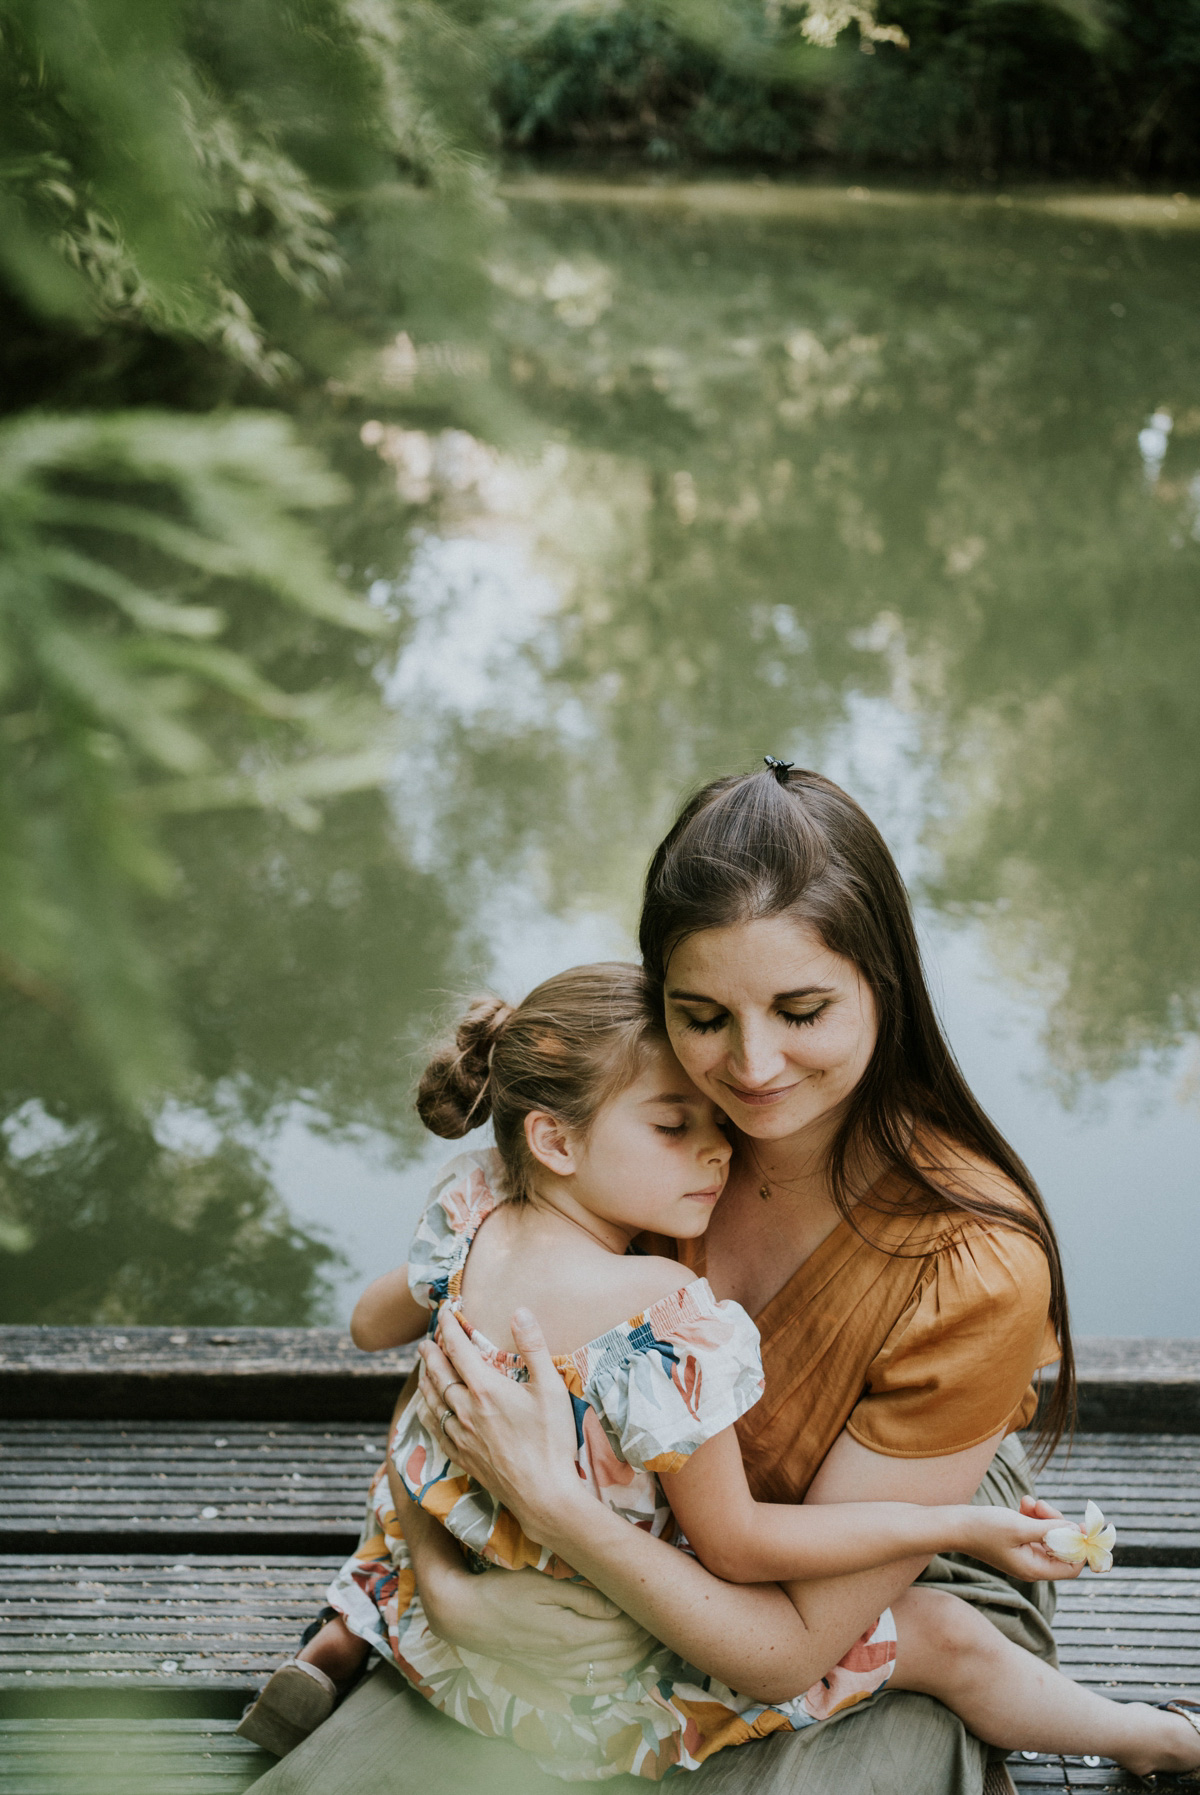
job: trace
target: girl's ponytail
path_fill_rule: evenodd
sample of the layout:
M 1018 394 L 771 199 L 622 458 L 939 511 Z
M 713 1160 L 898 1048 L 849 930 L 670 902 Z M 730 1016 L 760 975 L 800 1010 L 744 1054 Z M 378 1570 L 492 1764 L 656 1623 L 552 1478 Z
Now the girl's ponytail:
M 437 1051 L 430 1060 L 419 1082 L 416 1106 L 422 1122 L 433 1133 L 445 1139 L 458 1139 L 488 1120 L 492 1112 L 491 1071 L 492 1054 L 505 1025 L 515 1011 L 500 998 L 488 994 L 473 1001 L 457 1027 L 454 1042 Z

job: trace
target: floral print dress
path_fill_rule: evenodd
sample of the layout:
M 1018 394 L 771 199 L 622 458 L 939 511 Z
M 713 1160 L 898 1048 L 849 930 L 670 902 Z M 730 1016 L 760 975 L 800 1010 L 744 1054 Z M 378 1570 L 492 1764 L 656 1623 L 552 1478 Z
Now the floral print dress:
M 629 1772 L 655 1781 L 674 1771 L 693 1769 L 718 1750 L 781 1730 L 804 1728 L 875 1693 L 891 1675 L 896 1633 L 888 1611 L 818 1685 L 788 1702 L 771 1707 L 739 1695 L 660 1645 L 630 1671 L 619 1694 L 561 1696 L 512 1665 L 455 1646 L 435 1636 L 426 1621 L 383 1466 L 373 1479 L 361 1545 L 332 1582 L 328 1598 L 350 1627 L 399 1669 L 419 1693 L 444 1712 L 486 1737 L 501 1737 L 532 1753 L 542 1769 L 565 1780 L 601 1780 Z M 740 1304 L 716 1300 L 706 1280 L 694 1281 L 555 1363 L 573 1399 L 579 1471 L 596 1498 L 642 1529 L 687 1551 L 657 1477 L 678 1469 L 702 1443 L 732 1425 L 761 1398 L 763 1381 L 757 1329 Z M 575 1578 L 571 1568 L 523 1533 L 513 1516 L 454 1464 L 409 1408 L 390 1442 L 389 1455 L 412 1499 L 438 1518 L 459 1541 L 472 1567 L 494 1574 L 529 1567 L 555 1578 Z M 444 1170 L 416 1231 L 409 1258 L 410 1288 L 431 1311 L 431 1329 L 447 1304 L 488 1362 L 518 1381 L 527 1375 L 514 1354 L 496 1348 L 468 1324 L 459 1303 L 463 1270 L 475 1233 L 502 1198 L 499 1155 L 486 1151 L 461 1155 Z

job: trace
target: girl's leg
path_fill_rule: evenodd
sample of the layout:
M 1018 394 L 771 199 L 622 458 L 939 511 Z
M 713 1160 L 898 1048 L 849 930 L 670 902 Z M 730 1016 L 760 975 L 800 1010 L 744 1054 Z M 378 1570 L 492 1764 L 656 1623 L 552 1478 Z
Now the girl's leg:
M 367 1657 L 369 1649 L 367 1642 L 351 1631 L 341 1616 L 337 1615 L 328 1621 L 297 1655 L 300 1661 L 314 1664 L 335 1682 L 345 1681 L 359 1669 Z
M 898 1639 L 896 1668 L 888 1687 L 931 1694 L 957 1714 L 977 1737 L 992 1745 L 1013 1749 L 1107 1756 L 1141 1775 L 1156 1770 L 1178 1771 L 1200 1767 L 1200 1735 L 1185 1719 L 1141 1703 L 1116 1703 L 1091 1692 L 1005 1639 L 985 1617 L 953 1596 L 913 1586 L 893 1607 Z

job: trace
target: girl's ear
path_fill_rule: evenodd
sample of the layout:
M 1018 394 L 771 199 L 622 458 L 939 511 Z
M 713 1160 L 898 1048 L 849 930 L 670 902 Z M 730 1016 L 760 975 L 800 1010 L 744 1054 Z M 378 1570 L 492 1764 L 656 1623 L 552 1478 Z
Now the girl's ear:
M 566 1129 L 558 1119 L 546 1112 L 534 1111 L 524 1117 L 524 1132 L 530 1152 L 539 1163 L 558 1176 L 569 1176 L 576 1171 L 576 1162 Z

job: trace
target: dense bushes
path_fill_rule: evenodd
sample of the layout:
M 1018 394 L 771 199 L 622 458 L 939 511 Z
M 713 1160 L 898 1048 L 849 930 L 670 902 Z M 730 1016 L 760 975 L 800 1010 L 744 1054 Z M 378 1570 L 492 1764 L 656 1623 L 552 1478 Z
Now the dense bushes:
M 1181 179 L 1200 170 L 1200 0 L 1117 0 L 1090 26 L 1076 10 L 1032 0 L 893 0 L 879 14 L 903 27 L 910 46 L 875 45 L 863 56 L 849 31 L 832 55 L 802 58 L 784 73 L 787 40 L 760 24 L 758 53 L 730 59 L 679 25 L 666 0 L 630 0 L 617 8 L 561 12 L 547 29 L 520 41 L 499 74 L 494 98 L 509 146 L 539 153 L 575 150 L 635 153 L 646 160 L 703 159 L 794 165 L 819 155 L 871 166 L 961 171 L 986 178 L 1008 172 Z M 754 0 L 746 0 L 749 41 L 764 13 Z

